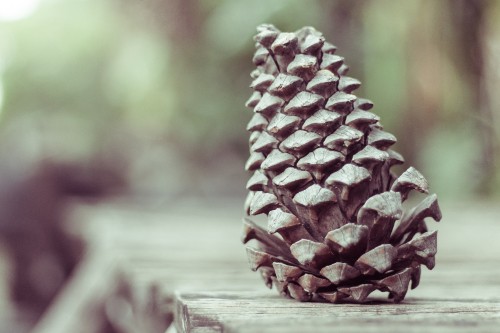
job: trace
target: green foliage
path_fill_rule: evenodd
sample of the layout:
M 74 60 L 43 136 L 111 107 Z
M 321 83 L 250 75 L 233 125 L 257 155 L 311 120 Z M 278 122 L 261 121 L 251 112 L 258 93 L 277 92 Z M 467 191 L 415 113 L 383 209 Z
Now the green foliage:
M 5 92 L 0 117 L 0 129 L 9 128 L 20 119 L 31 119 L 32 127 L 41 128 L 41 138 L 50 137 L 49 144 L 69 154 L 92 155 L 117 131 L 124 131 L 130 142 L 155 142 L 169 150 L 176 162 L 168 165 L 200 175 L 210 173 L 218 180 L 240 168 L 247 155 L 245 125 L 251 114 L 242 106 L 250 93 L 249 89 L 254 28 L 260 23 L 271 22 L 283 30 L 295 30 L 304 25 L 314 25 L 339 47 L 339 52 L 352 66 L 351 75 L 364 82 L 359 95 L 372 99 L 386 129 L 396 134 L 400 140 L 396 148 L 402 152 L 410 163 L 419 166 L 434 186 L 432 190 L 453 198 L 473 195 L 485 183 L 467 177 L 475 173 L 481 173 L 480 154 L 484 140 L 480 140 L 482 115 L 475 110 L 474 89 L 466 73 L 460 67 L 462 57 L 453 38 L 455 29 L 450 21 L 453 5 L 447 2 L 425 1 L 298 1 L 191 0 L 105 1 L 45 1 L 33 16 L 16 22 L 0 22 L 0 78 Z M 490 3 L 484 25 L 485 45 L 498 49 L 500 4 Z M 235 178 L 242 177 L 236 185 L 230 180 L 220 187 L 241 188 L 245 175 L 236 171 Z M 486 62 L 495 63 L 499 53 L 485 52 Z M 493 85 L 500 82 L 497 73 L 483 82 Z M 492 110 L 497 110 L 500 103 L 494 95 L 489 102 Z M 495 137 L 494 152 L 498 154 L 498 145 Z M 496 131 L 499 123 L 488 124 Z M 500 178 L 496 170 L 493 179 Z M 498 165 L 492 160 L 493 169 Z

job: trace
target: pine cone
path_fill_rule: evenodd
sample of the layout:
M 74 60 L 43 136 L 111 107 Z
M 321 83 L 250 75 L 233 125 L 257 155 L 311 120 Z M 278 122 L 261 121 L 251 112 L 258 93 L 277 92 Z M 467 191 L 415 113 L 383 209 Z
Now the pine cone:
M 439 222 L 441 214 L 435 194 L 429 195 L 413 209 L 403 212 L 402 204 L 412 189 L 428 194 L 428 181 L 412 166 L 397 178 L 389 171 L 393 165 L 405 163 L 402 156 L 389 148 L 396 142 L 395 136 L 384 131 L 377 115 L 369 111 L 373 106 L 371 101 L 357 97 L 351 93 L 361 85 L 359 81 L 345 75 L 348 70 L 343 58 L 335 54 L 336 47 L 325 41 L 321 33 L 310 27 L 303 28 L 294 33 L 281 32 L 271 25 L 260 25 L 255 36 L 256 50 L 253 61 L 258 68 L 251 73 L 253 93 L 245 105 L 255 111 L 247 127 L 250 132 L 250 156 L 245 168 L 253 173 L 246 186 L 250 192 L 245 205 L 247 215 L 267 214 L 267 230 L 245 217 L 243 243 L 253 240 L 254 248 L 247 246 L 248 259 L 252 269 L 260 271 L 269 288 L 274 284 L 281 294 L 304 302 L 319 297 L 333 303 L 345 299 L 362 303 L 373 290 L 386 291 L 395 302 L 403 301 L 410 282 L 412 290 L 419 284 L 421 263 L 431 270 L 435 266 L 436 232 L 428 232 L 424 220 L 428 216 Z

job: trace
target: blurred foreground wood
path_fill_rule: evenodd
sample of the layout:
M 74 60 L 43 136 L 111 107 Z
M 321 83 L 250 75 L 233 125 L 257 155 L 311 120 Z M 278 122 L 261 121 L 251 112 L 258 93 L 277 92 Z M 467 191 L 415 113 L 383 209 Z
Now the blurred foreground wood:
M 71 213 L 71 225 L 88 243 L 88 253 L 72 280 L 35 330 L 36 333 L 81 332 L 89 333 L 114 332 L 164 332 L 174 320 L 179 332 L 331 332 L 333 327 L 340 332 L 411 332 L 415 331 L 440 332 L 497 332 L 500 325 L 500 243 L 497 239 L 500 234 L 500 206 L 483 204 L 464 209 L 461 205 L 443 206 L 443 221 L 437 225 L 439 232 L 437 264 L 433 272 L 424 270 L 420 287 L 410 292 L 402 304 L 392 304 L 377 300 L 365 305 L 313 303 L 301 303 L 279 297 L 274 290 L 267 290 L 263 287 L 259 275 L 248 270 L 244 250 L 240 242 L 241 212 L 239 204 L 230 202 L 222 205 L 211 205 L 192 210 L 193 205 L 178 206 L 167 211 L 136 208 L 121 204 L 112 204 L 97 206 L 76 206 Z

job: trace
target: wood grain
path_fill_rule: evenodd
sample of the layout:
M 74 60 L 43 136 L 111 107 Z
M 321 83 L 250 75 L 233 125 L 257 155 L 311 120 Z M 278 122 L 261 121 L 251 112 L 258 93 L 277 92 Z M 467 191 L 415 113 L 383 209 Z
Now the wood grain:
M 432 298 L 418 298 L 410 297 L 400 304 L 392 304 L 385 301 L 363 305 L 352 304 L 300 303 L 293 300 L 282 299 L 277 295 L 259 292 L 212 293 L 196 293 L 179 295 L 176 302 L 176 326 L 179 332 L 222 332 L 228 327 L 234 331 L 253 332 L 306 332 L 314 326 L 314 332 L 326 332 L 340 325 L 361 331 L 367 326 L 376 326 L 378 332 L 385 332 L 387 328 L 399 328 L 405 326 L 424 325 L 429 332 L 440 332 L 443 327 L 460 327 L 464 325 L 482 332 L 497 332 L 500 324 L 500 299 L 487 301 L 483 300 Z
M 443 263 L 434 272 L 424 272 L 420 288 L 410 292 L 410 296 L 402 304 L 392 304 L 381 298 L 375 298 L 372 302 L 363 305 L 349 304 L 302 303 L 287 299 L 283 299 L 274 293 L 258 291 L 179 293 L 176 299 L 176 326 L 179 332 L 219 332 L 228 330 L 234 332 L 309 332 L 312 327 L 314 332 L 331 332 L 332 327 L 340 326 L 348 332 L 355 331 L 359 332 L 370 326 L 369 332 L 396 332 L 405 326 L 423 328 L 429 332 L 452 331 L 455 327 L 459 332 L 471 330 L 482 332 L 497 332 L 500 325 L 500 260 L 490 267 L 491 262 L 479 262 L 466 264 L 457 262 Z

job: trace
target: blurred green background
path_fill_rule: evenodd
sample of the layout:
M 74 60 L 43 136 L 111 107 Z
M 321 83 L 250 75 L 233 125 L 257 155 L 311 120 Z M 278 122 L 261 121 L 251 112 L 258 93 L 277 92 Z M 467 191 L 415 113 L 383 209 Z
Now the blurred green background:
M 22 308 L 29 308 L 30 318 L 15 319 L 11 322 L 33 322 L 38 318 L 71 273 L 82 254 L 82 249 L 64 233 L 64 201 L 71 196 L 98 200 L 110 194 L 131 198 L 148 209 L 156 207 L 168 209 L 180 201 L 196 210 L 198 202 L 218 210 L 222 202 L 243 206 L 248 176 L 243 169 L 248 152 L 246 125 L 253 113 L 243 106 L 250 93 L 254 28 L 261 23 L 271 23 L 284 31 L 294 31 L 305 25 L 315 26 L 336 46 L 351 68 L 350 75 L 364 82 L 357 94 L 372 100 L 386 130 L 398 136 L 397 150 L 426 176 L 441 202 L 484 201 L 494 205 L 500 195 L 499 140 L 500 118 L 500 1 L 488 0 L 359 0 L 355 1 L 243 0 L 0 0 L 0 239 L 0 279 L 10 279 L 10 296 Z M 4 281 L 0 281 L 0 304 L 7 293 Z M 4 252 L 10 255 L 9 263 L 2 257 Z
M 337 46 L 351 68 L 350 75 L 364 82 L 357 95 L 372 99 L 386 129 L 396 135 L 399 141 L 395 148 L 425 174 L 442 201 L 499 196 L 498 140 L 500 97 L 497 92 L 500 81 L 500 2 L 475 0 L 337 1 L 149 0 L 15 0 L 0 0 L 0 74 L 1 92 L 0 135 L 3 159 L 24 167 L 46 161 L 84 165 L 92 161 L 122 175 L 129 185 L 128 192 L 160 203 L 175 199 L 244 196 L 247 176 L 242 169 L 248 153 L 245 125 L 252 115 L 243 105 L 251 92 L 249 88 L 255 26 L 264 22 L 272 23 L 282 30 L 295 30 L 304 25 L 313 25 Z

